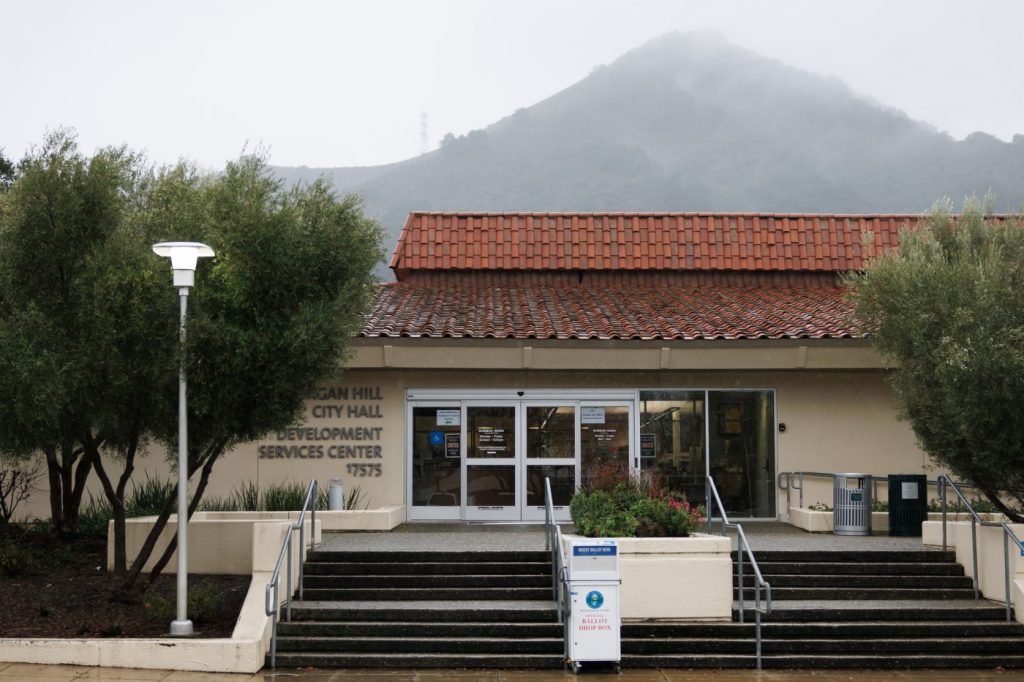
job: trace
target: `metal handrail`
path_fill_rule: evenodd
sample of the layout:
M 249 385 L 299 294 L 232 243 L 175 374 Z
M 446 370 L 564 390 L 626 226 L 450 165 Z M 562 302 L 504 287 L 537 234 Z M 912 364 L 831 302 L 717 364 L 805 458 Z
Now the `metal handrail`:
M 1013 539 L 1016 547 L 1024 548 L 1019 539 L 1007 522 L 995 522 L 982 520 L 961 492 L 958 484 L 945 475 L 941 475 L 939 479 L 939 490 L 942 507 L 942 525 L 943 551 L 947 551 L 947 497 L 946 492 L 947 486 L 951 488 L 960 500 L 966 507 L 971 516 L 972 546 L 973 573 L 972 580 L 976 599 L 980 598 L 978 570 L 977 529 L 978 525 L 990 527 L 1001 527 L 1003 531 L 1005 598 L 1006 621 L 1011 623 L 1011 590 L 1009 544 L 1009 539 Z
M 564 555 L 563 539 L 560 526 L 555 522 L 553 499 L 549 477 L 545 477 L 545 515 L 546 549 L 551 552 L 553 571 L 553 595 L 556 602 L 559 622 L 563 624 L 563 660 L 567 660 L 568 656 L 569 602 L 565 597 L 565 588 L 567 580 L 567 567 Z
M 755 594 L 753 611 L 755 616 L 756 650 L 756 662 L 758 671 L 762 669 L 762 647 L 761 616 L 771 614 L 771 586 L 763 577 L 741 525 L 729 521 L 712 476 L 708 475 L 706 479 L 707 521 L 708 533 L 712 535 L 712 511 L 711 502 L 714 501 L 721 515 L 721 535 L 726 536 L 726 528 L 732 528 L 737 531 L 738 543 L 738 565 L 737 586 L 740 624 L 745 622 L 744 552 L 748 556 L 755 578 L 754 582 Z M 763 586 L 766 597 L 765 606 L 761 606 L 761 590 Z
M 780 472 L 777 477 L 778 488 L 786 491 L 787 513 L 791 510 L 791 499 L 790 495 L 791 489 L 799 490 L 798 508 L 803 508 L 803 483 L 804 477 L 818 477 L 834 479 L 837 474 L 830 472 L 802 471 L 794 471 L 790 472 Z M 888 475 L 871 475 L 873 485 L 877 485 L 882 482 L 888 482 Z M 926 485 L 940 487 L 940 479 L 926 480 Z M 964 487 L 975 487 L 970 484 L 962 483 Z M 873 499 L 877 499 L 877 495 L 873 495 Z
M 307 509 L 309 509 L 311 519 L 310 550 L 316 545 L 315 537 L 316 529 L 315 519 L 317 491 L 317 482 L 314 478 L 310 484 L 296 523 L 289 526 L 272 575 L 265 589 L 265 614 L 271 618 L 271 668 L 276 668 L 276 648 L 277 626 L 279 619 L 279 608 L 281 600 L 279 593 L 280 574 L 283 562 L 287 558 L 286 574 L 287 578 L 286 603 L 286 620 L 291 622 L 292 566 L 292 537 L 295 530 L 299 530 L 299 540 L 300 554 L 305 545 L 305 533 L 304 522 Z M 298 595 L 301 600 L 303 596 L 304 563 L 300 555 L 298 582 Z

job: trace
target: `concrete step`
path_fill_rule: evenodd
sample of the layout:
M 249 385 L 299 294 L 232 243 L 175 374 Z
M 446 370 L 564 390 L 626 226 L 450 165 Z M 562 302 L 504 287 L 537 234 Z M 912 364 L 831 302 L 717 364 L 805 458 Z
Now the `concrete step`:
M 972 598 L 955 600 L 927 599 L 900 599 L 896 600 L 870 599 L 856 601 L 831 599 L 811 600 L 781 600 L 773 602 L 772 613 L 763 621 L 773 623 L 810 623 L 887 622 L 968 621 L 1005 621 L 1005 609 L 1003 605 L 985 600 L 976 600 Z M 734 619 L 738 613 L 734 607 Z M 748 614 L 748 620 L 752 619 L 752 614 Z
M 432 562 L 332 562 L 324 561 L 308 562 L 305 567 L 305 575 L 337 575 L 341 576 L 364 575 L 475 575 L 542 575 L 551 576 L 552 568 L 550 561 L 544 562 L 509 561 L 488 562 L 454 562 L 450 561 Z
M 771 584 L 774 594 L 776 589 L 794 587 L 812 588 L 819 587 L 858 588 L 948 588 L 971 589 L 973 595 L 972 580 L 966 576 L 924 575 L 858 575 L 800 574 L 796 575 L 780 574 L 762 574 L 765 580 Z M 754 576 L 748 572 L 744 573 L 744 584 L 749 587 L 754 586 Z M 735 586 L 736 575 L 732 581 Z
M 873 588 L 813 587 L 778 587 L 772 584 L 772 596 L 773 602 L 789 600 L 869 600 L 873 601 L 886 600 L 953 600 L 970 599 L 975 595 L 970 587 L 958 588 Z M 748 603 L 754 599 L 755 594 L 753 589 L 746 587 L 744 591 Z M 762 601 L 765 598 L 762 590 Z
M 806 563 L 783 561 L 759 561 L 758 565 L 763 575 L 794 575 L 809 574 L 820 575 L 824 574 L 835 575 L 929 575 L 960 576 L 964 575 L 964 568 L 959 564 L 947 562 L 814 562 Z M 747 575 L 751 572 L 749 563 L 745 562 L 744 570 Z M 737 571 L 734 562 L 734 576 Z
M 528 587 L 552 589 L 552 579 L 550 575 L 381 575 L 340 576 L 334 575 L 307 575 L 303 578 L 306 591 L 312 588 L 346 589 L 355 584 L 360 588 L 418 588 L 423 589 L 446 588 L 524 588 Z
M 560 650 L 558 654 L 467 654 L 445 655 L 396 653 L 384 656 L 379 653 L 364 653 L 342 654 L 318 652 L 301 652 L 277 654 L 277 667 L 351 668 L 402 669 L 418 668 L 425 669 L 554 669 L 563 667 L 563 658 Z
M 390 564 L 403 563 L 470 563 L 475 564 L 484 563 L 509 562 L 550 563 L 552 556 L 548 551 L 373 551 L 322 550 L 314 548 L 307 556 L 307 562 L 312 563 L 326 562 L 331 563 L 386 563 Z
M 553 601 L 549 599 L 532 601 L 510 600 L 474 600 L 453 603 L 448 601 L 409 601 L 405 602 L 385 601 L 321 602 L 306 600 L 293 602 L 292 615 L 294 621 L 338 622 L 342 623 L 376 621 L 381 622 L 517 623 L 555 623 L 557 619 L 557 609 Z
M 561 624 L 553 622 L 458 622 L 436 621 L 422 622 L 408 621 L 386 622 L 364 621 L 342 622 L 294 621 L 278 623 L 278 636 L 313 637 L 491 637 L 498 635 L 508 638 L 557 638 L 561 643 L 564 629 Z
M 561 655 L 564 641 L 560 638 L 454 637 L 394 637 L 386 638 L 364 637 L 279 637 L 277 652 L 319 652 L 351 654 L 356 653 L 384 653 L 389 656 L 397 654 L 430 654 L 446 656 L 469 654 L 491 654 L 498 655 L 521 654 L 542 654 Z
M 969 654 L 949 655 L 930 653 L 916 655 L 910 654 L 900 654 L 879 656 L 871 652 L 866 652 L 859 654 L 787 654 L 766 656 L 763 660 L 763 667 L 773 669 L 915 669 L 919 670 L 938 669 L 971 669 L 1024 668 L 1024 653 Z
M 898 638 L 929 638 L 1024 637 L 1024 625 L 1015 622 L 981 621 L 936 621 L 930 620 L 912 621 L 829 622 L 809 623 L 777 622 L 766 620 L 763 626 L 763 637 L 775 639 L 819 639 L 840 638 L 847 639 Z M 1024 639 L 1020 639 L 1021 645 L 1024 646 Z
M 854 563 L 955 563 L 955 552 L 936 550 L 848 550 L 828 551 L 806 550 L 758 550 L 753 553 L 759 564 L 763 562 L 782 562 L 843 564 Z M 738 559 L 735 550 L 732 554 L 733 563 Z
M 552 597 L 552 587 L 452 587 L 420 588 L 354 587 L 348 588 L 305 588 L 304 599 L 318 601 L 446 601 L 450 603 L 468 600 L 541 600 Z

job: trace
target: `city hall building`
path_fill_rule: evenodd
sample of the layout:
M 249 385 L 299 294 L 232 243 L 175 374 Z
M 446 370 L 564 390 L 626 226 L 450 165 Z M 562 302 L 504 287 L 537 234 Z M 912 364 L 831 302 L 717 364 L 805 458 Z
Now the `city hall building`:
M 705 476 L 711 473 L 732 516 L 771 520 L 786 516 L 786 497 L 778 476 L 791 471 L 922 473 L 930 467 L 906 423 L 899 421 L 885 366 L 856 326 L 842 283 L 844 273 L 863 269 L 869 257 L 897 244 L 899 230 L 915 226 L 918 216 L 886 216 L 648 213 L 414 213 L 409 216 L 390 262 L 396 280 L 381 285 L 345 370 L 321 386 L 309 404 L 305 423 L 231 452 L 216 468 L 209 494 L 224 495 L 240 483 L 343 479 L 347 491 L 358 485 L 368 507 L 400 505 L 407 521 L 534 521 L 542 519 L 543 480 L 550 477 L 560 515 L 568 519 L 568 499 L 587 473 L 609 465 L 656 472 L 693 501 L 703 501 Z

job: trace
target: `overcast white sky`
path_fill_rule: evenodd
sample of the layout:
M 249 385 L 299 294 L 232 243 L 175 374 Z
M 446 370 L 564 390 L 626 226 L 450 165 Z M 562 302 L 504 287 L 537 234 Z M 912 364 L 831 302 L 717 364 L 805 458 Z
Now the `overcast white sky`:
M 463 134 L 549 96 L 651 38 L 672 30 L 716 30 L 734 43 L 798 67 L 838 77 L 858 91 L 961 138 L 978 129 L 1006 140 L 1024 129 L 1024 2 L 1013 0 L 755 0 L 751 1 L 581 0 L 194 0 L 146 1 L 0 0 L 0 37 L 6 62 L 0 92 L 0 147 L 15 160 L 54 126 L 74 127 L 86 152 L 100 145 L 125 143 L 163 164 L 186 156 L 216 169 L 248 145 L 268 148 L 274 164 L 320 166 L 370 165 L 400 160 L 420 153 L 420 114 L 427 112 L 431 147 L 447 132 Z

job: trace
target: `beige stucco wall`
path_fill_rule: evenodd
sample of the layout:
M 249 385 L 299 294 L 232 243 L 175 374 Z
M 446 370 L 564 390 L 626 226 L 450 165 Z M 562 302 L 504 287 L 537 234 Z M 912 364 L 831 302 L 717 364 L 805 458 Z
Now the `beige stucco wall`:
M 474 342 L 398 339 L 392 345 L 368 344 L 359 350 L 351 368 L 324 384 L 322 395 L 309 403 L 305 425 L 232 450 L 216 466 L 206 496 L 227 496 L 242 482 L 252 481 L 262 486 L 286 480 L 304 483 L 315 477 L 326 488 L 333 477 L 342 479 L 347 490 L 358 484 L 369 508 L 405 504 L 406 477 L 405 450 L 405 395 L 408 388 L 501 389 L 537 390 L 554 388 L 577 389 L 583 399 L 592 389 L 674 388 L 775 389 L 777 398 L 777 421 L 786 425 L 785 433 L 777 433 L 777 471 L 861 471 L 869 473 L 919 473 L 928 470 L 928 458 L 917 448 L 907 423 L 897 421 L 893 397 L 879 360 L 864 343 L 794 344 L 721 343 L 696 345 L 557 343 Z M 160 449 L 140 459 L 135 480 L 149 476 L 172 476 Z M 829 482 L 807 482 L 804 503 L 832 500 Z M 44 491 L 22 510 L 44 519 L 49 514 Z M 781 514 L 786 510 L 785 492 L 779 490 L 777 507 Z M 102 494 L 93 476 L 92 493 L 98 497 Z

